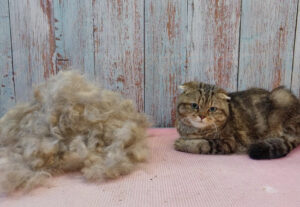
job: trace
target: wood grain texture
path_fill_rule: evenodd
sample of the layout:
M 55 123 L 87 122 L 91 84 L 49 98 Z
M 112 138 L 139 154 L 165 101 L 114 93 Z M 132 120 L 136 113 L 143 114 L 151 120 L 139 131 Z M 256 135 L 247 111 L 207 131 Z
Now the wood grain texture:
M 299 97 L 300 97 L 300 24 L 300 14 L 299 10 L 300 2 L 299 0 L 298 7 L 298 11 L 296 33 L 295 37 L 294 52 L 293 72 L 292 77 L 292 81 L 291 88 L 294 93 Z
M 185 71 L 186 80 L 197 80 L 212 84 L 216 84 L 225 89 L 232 91 L 237 89 L 238 58 L 239 46 L 240 13 L 241 0 L 188 0 L 188 41 L 187 60 L 188 70 Z
M 72 0 L 53 0 L 54 25 L 55 29 L 56 57 L 57 70 L 61 70 L 70 67 L 81 71 L 85 73 L 90 79 L 94 79 L 94 55 L 93 32 L 93 18 L 92 1 Z
M 14 74 L 12 66 L 12 58 L 11 43 L 10 32 L 9 19 L 8 0 L 0 0 L 0 118 L 7 110 L 15 105 L 14 82 Z
M 253 86 L 271 89 L 283 84 L 290 87 L 291 81 L 293 58 L 294 37 L 296 22 L 297 4 L 297 0 L 279 0 L 275 1 L 271 0 L 243 0 L 242 7 L 241 35 L 240 46 L 239 77 L 239 91 Z
M 186 68 L 186 49 L 187 27 L 187 2 L 180 0 L 149 0 L 145 2 L 145 73 L 146 77 L 145 88 L 145 110 L 147 114 L 153 116 L 155 125 L 160 127 L 173 126 L 175 119 L 176 109 L 177 86 L 183 82 Z
M 32 91 L 32 87 L 42 82 L 46 79 L 55 74 L 56 71 L 55 66 L 55 46 L 53 22 L 52 0 L 28 1 L 9 0 L 10 6 L 11 26 L 14 70 L 15 74 L 15 84 L 16 98 L 18 102 L 26 101 L 31 97 Z
M 144 6 L 143 1 L 137 0 L 118 0 L 114 1 L 108 0 L 93 0 L 94 32 L 95 56 L 95 71 L 96 79 L 106 88 L 121 92 L 125 97 L 130 98 L 135 102 L 140 111 L 144 111 L 144 55 L 143 36 L 144 32 L 143 21 L 143 16 Z
M 175 109 L 178 85 L 191 80 L 197 80 L 218 85 L 230 91 L 241 90 L 254 86 L 271 89 L 281 84 L 291 88 L 300 97 L 300 26 L 296 27 L 296 20 L 300 21 L 297 11 L 299 0 L 113 0 L 91 0 L 87 1 L 75 0 L 0 0 L 0 116 L 17 101 L 27 101 L 31 95 L 33 86 L 39 84 L 59 71 L 68 67 L 81 70 L 91 80 L 96 80 L 105 88 L 120 92 L 126 97 L 132 99 L 140 110 L 154 117 L 155 126 L 165 127 L 173 126 L 175 119 Z
M 0 0 L 0 17 L 9 17 L 8 6 L 8 0 Z

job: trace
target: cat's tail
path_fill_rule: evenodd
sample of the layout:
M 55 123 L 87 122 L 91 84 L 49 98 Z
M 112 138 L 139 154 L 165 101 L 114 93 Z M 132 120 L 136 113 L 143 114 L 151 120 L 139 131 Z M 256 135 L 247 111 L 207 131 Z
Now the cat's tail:
M 286 109 L 297 106 L 299 102 L 297 101 L 299 101 L 295 95 L 288 89 L 283 86 L 281 86 L 271 91 L 270 96 L 269 98 L 272 103 L 272 107 L 276 109 Z
M 248 152 L 249 156 L 253 159 L 273 159 L 280 158 L 285 156 L 291 151 L 295 148 L 296 148 L 299 143 L 297 143 L 295 138 L 292 142 L 288 139 L 284 138 L 269 138 L 262 141 L 250 145 Z

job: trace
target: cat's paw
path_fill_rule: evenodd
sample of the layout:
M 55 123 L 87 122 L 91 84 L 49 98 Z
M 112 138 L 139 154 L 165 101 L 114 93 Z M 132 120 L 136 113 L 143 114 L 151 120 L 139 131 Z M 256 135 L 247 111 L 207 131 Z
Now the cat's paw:
M 181 138 L 180 138 L 176 140 L 174 144 L 174 146 L 175 150 L 185 152 L 187 152 L 185 140 Z
M 199 154 L 209 154 L 210 150 L 210 146 L 208 141 L 204 139 L 186 139 L 180 138 L 176 140 L 174 144 L 175 150 L 185 152 Z
M 198 143 L 199 153 L 202 154 L 210 154 L 210 152 L 211 148 L 209 143 L 208 141 L 203 139 L 204 140 L 200 140 L 202 141 Z

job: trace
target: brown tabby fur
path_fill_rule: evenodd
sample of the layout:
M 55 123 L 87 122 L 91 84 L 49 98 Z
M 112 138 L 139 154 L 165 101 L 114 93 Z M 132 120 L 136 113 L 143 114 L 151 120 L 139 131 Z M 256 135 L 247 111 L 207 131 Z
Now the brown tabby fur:
M 227 94 L 224 90 L 212 85 L 195 82 L 188 82 L 180 87 L 184 90 L 179 96 L 177 107 L 177 116 L 176 127 L 181 137 L 175 141 L 175 150 L 191 153 L 210 154 L 220 154 L 241 153 L 248 152 L 250 157 L 254 159 L 272 159 L 282 157 L 286 155 L 300 143 L 300 109 L 299 100 L 288 90 L 283 87 L 279 87 L 270 92 L 263 89 L 254 88 L 244 91 Z

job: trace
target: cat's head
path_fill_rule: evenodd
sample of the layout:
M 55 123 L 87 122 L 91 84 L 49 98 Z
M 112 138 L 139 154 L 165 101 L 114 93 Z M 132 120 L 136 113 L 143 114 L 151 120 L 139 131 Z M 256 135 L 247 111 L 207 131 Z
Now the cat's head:
M 218 128 L 222 127 L 226 122 L 226 121 L 229 116 L 229 107 L 228 103 L 230 99 L 225 90 L 221 89 L 214 85 L 211 85 L 198 82 L 188 82 L 178 87 L 183 91 L 179 96 L 177 106 L 177 119 L 183 121 L 184 123 L 197 128 L 205 130 L 205 129 Z

